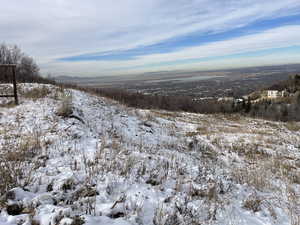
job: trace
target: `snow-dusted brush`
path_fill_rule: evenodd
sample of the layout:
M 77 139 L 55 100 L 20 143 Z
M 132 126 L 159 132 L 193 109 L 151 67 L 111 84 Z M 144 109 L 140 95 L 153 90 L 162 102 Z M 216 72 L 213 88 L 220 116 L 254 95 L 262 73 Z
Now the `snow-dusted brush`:
M 20 105 L 14 107 L 5 97 L 0 101 L 0 225 L 81 225 L 85 224 L 146 225 L 247 224 L 300 225 L 300 123 L 273 122 L 245 117 L 238 115 L 207 115 L 157 110 L 144 110 L 127 107 L 114 101 L 76 90 L 49 85 L 35 84 L 19 84 L 20 98 Z M 1 89 L 8 85 L 0 85 Z

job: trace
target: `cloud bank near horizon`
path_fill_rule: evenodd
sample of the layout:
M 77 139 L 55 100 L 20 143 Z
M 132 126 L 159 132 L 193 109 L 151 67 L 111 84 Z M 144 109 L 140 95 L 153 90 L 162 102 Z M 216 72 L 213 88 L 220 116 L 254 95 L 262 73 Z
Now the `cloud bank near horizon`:
M 23 50 L 36 59 L 44 73 L 50 72 L 54 75 L 71 75 L 94 76 L 139 73 L 166 70 L 218 69 L 236 67 L 294 63 L 300 62 L 300 0 L 267 0 L 263 1 L 257 0 L 218 0 L 214 1 L 206 0 L 175 0 L 171 2 L 166 0 L 118 0 L 114 1 L 44 0 L 36 1 L 32 0 L 22 1 L 12 0 L 1 7 L 0 12 L 0 41 L 19 45 Z

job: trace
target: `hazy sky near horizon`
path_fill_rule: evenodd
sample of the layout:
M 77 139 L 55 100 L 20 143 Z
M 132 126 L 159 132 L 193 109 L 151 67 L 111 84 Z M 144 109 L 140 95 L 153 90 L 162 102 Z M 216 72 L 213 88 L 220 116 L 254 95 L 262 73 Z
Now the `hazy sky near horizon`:
M 28 0 L 24 1 L 10 0 L 1 5 L 0 12 L 0 41 L 9 44 L 16 44 L 25 52 L 36 60 L 44 74 L 49 73 L 53 75 L 100 76 L 141 73 L 145 72 L 181 70 L 203 70 L 296 63 L 300 63 L 300 0 L 294 0 L 148 0 L 116 0 L 112 1 L 104 0 Z

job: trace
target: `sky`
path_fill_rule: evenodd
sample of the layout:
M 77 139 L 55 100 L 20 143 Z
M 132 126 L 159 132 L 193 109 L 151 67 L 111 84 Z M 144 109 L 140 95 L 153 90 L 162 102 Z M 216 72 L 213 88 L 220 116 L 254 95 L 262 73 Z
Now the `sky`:
M 84 77 L 135 74 L 147 72 L 182 70 L 209 70 L 256 66 L 300 63 L 300 0 L 127 0 L 28 0 L 24 1 L 16 0 L 11 0 L 1 4 L 0 13 L 0 42 L 18 45 L 24 52 L 33 57 L 40 66 L 42 74 L 78 76 Z

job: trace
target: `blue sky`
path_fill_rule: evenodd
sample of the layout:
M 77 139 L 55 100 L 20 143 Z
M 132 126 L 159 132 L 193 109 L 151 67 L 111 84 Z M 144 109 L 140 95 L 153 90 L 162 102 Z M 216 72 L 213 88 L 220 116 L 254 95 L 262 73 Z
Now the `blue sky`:
M 163 0 L 128 0 L 102 1 L 90 0 L 86 1 L 72 0 L 42 0 L 38 1 L 30 0 L 23 2 L 12 0 L 0 8 L 0 29 L 7 32 L 0 32 L 0 41 L 19 45 L 25 52 L 34 57 L 39 64 L 43 73 L 50 73 L 54 75 L 97 76 L 132 74 L 165 70 L 198 70 L 234 68 L 248 66 L 272 65 L 279 64 L 300 63 L 300 0 L 294 0 L 238 0 L 175 0 L 171 1 Z
M 217 33 L 206 33 L 196 32 L 185 35 L 172 38 L 163 41 L 158 43 L 146 46 L 139 46 L 135 48 L 130 49 L 121 51 L 117 51 L 97 52 L 79 55 L 71 56 L 58 59 L 64 61 L 101 61 L 109 61 L 128 60 L 137 59 L 139 56 L 155 54 L 175 52 L 180 49 L 188 47 L 198 46 L 219 41 L 226 40 L 242 36 L 246 36 L 252 33 L 258 33 L 270 29 L 282 26 L 291 25 L 295 25 L 300 24 L 300 13 L 295 15 L 278 18 L 262 20 L 251 23 L 246 26 L 234 29 L 229 31 Z M 286 48 L 280 48 L 280 51 L 289 51 L 294 49 Z M 267 52 L 272 53 L 278 53 L 278 51 L 275 51 L 276 45 L 275 48 Z M 245 56 L 249 55 L 247 51 L 245 54 L 239 54 L 236 56 Z M 230 54 L 229 57 L 233 57 Z

